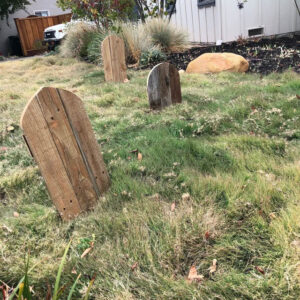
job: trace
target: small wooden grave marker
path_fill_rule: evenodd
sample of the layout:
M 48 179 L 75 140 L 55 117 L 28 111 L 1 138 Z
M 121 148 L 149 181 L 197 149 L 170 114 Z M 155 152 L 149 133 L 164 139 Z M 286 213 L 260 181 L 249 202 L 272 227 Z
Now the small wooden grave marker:
M 24 132 L 24 137 L 32 155 L 36 161 L 44 178 L 50 195 L 61 216 L 65 220 L 69 220 L 86 211 L 94 207 L 99 196 L 109 188 L 109 177 L 97 142 L 94 135 L 91 124 L 85 110 L 82 102 L 79 97 L 70 92 L 60 89 L 48 87 L 44 87 L 29 101 L 25 108 L 21 117 L 21 127 Z
M 116 82 L 123 82 L 127 80 L 127 76 L 126 71 L 127 69 L 125 59 L 125 48 L 124 43 L 122 39 L 115 35 L 111 35 L 106 37 L 102 43 L 102 55 L 104 67 L 105 77 L 106 81 L 111 82 L 109 81 Z
M 148 77 L 147 88 L 150 108 L 155 109 L 161 109 L 167 106 L 178 103 L 182 102 L 181 88 L 180 81 L 180 76 L 175 66 L 171 64 L 167 63 L 160 63 L 153 68 L 150 73 Z

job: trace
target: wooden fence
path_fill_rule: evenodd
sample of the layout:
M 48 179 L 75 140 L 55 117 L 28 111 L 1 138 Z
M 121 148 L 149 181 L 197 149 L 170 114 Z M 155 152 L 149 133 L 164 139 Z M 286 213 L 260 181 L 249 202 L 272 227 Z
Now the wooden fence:
M 18 31 L 23 52 L 24 56 L 29 56 L 37 54 L 43 52 L 45 49 L 42 44 L 42 42 L 44 39 L 44 32 L 45 28 L 55 25 L 70 21 L 72 14 L 68 13 L 69 14 L 56 15 L 58 16 L 40 17 L 16 18 L 15 20 L 16 26 Z

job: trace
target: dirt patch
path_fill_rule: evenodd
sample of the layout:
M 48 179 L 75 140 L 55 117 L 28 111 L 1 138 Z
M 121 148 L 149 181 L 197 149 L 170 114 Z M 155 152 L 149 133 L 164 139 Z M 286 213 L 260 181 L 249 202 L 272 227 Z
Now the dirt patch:
M 217 52 L 232 52 L 243 56 L 249 61 L 250 65 L 249 72 L 258 73 L 265 75 L 275 72 L 282 72 L 287 69 L 292 68 L 295 72 L 300 73 L 300 36 L 293 38 L 263 39 L 255 41 L 239 42 L 235 42 L 224 44 L 220 46 L 194 47 L 183 53 L 173 53 L 167 57 L 167 61 L 175 65 L 179 69 L 177 70 L 184 69 L 185 70 L 189 62 L 204 53 Z

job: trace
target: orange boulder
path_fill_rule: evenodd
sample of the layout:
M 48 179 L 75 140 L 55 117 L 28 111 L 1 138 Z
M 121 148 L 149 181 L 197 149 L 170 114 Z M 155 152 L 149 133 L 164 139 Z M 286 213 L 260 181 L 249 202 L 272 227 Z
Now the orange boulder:
M 249 64 L 247 60 L 241 56 L 236 54 L 230 53 L 205 53 L 189 63 L 186 72 L 189 73 L 199 73 L 203 74 L 208 73 L 218 73 L 223 71 L 236 72 L 241 72 L 239 73 L 246 72 L 249 68 Z

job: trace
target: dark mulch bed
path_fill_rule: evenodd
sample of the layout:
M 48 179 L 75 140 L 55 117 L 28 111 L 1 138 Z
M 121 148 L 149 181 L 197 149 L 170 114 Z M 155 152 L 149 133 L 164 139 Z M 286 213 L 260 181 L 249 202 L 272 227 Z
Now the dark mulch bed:
M 184 69 L 185 70 L 189 62 L 204 53 L 211 52 L 230 52 L 238 54 L 246 58 L 250 64 L 249 72 L 258 73 L 265 75 L 274 72 L 281 72 L 287 69 L 291 68 L 298 73 L 300 73 L 300 41 L 299 36 L 291 38 L 263 39 L 255 41 L 246 41 L 245 43 L 235 42 L 224 44 L 220 46 L 194 47 L 183 53 L 174 53 L 168 56 L 167 61 L 175 65 L 179 69 L 177 70 Z

